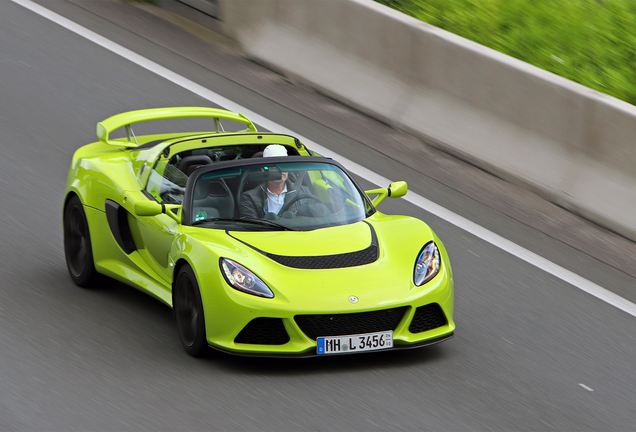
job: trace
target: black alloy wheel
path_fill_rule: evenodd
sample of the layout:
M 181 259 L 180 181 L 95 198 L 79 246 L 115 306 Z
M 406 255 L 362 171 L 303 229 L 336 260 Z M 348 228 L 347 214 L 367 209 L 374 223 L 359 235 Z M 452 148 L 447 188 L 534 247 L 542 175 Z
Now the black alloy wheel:
M 205 322 L 201 297 L 198 284 L 192 268 L 185 263 L 180 269 L 176 278 L 173 289 L 173 311 L 180 338 L 183 346 L 187 353 L 195 357 L 201 357 L 207 353 L 208 347 L 205 329 Z
M 64 245 L 66 261 L 70 276 L 75 283 L 81 287 L 87 287 L 95 283 L 98 277 L 94 265 L 90 235 L 87 221 L 83 206 L 79 198 L 75 196 L 69 200 L 65 209 L 64 216 Z

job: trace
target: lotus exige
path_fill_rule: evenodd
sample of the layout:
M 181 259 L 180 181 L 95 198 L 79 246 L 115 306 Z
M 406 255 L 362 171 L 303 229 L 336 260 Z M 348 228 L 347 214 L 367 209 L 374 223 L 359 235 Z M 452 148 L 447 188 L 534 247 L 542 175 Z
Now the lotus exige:
M 81 147 L 73 156 L 67 182 L 63 218 L 65 254 L 69 273 L 76 284 L 86 288 L 105 275 L 140 289 L 172 307 L 181 342 L 188 354 L 200 356 L 208 347 L 243 355 L 304 356 L 353 353 L 425 346 L 453 337 L 453 278 L 447 252 L 435 233 L 423 222 L 412 217 L 384 215 L 375 209 L 383 199 L 403 196 L 407 190 L 406 182 L 396 182 L 386 187 L 363 192 L 343 166 L 308 149 L 298 138 L 283 134 L 258 132 L 252 122 L 242 115 L 219 109 L 192 107 L 141 110 L 119 114 L 97 123 L 98 142 Z M 153 120 L 188 118 L 207 118 L 214 122 L 214 131 L 135 136 L 131 124 Z M 221 122 L 241 125 L 239 131 L 225 131 Z M 122 138 L 110 137 L 115 130 L 125 130 Z M 279 150 L 267 156 L 267 147 Z M 276 184 L 282 192 L 273 194 Z

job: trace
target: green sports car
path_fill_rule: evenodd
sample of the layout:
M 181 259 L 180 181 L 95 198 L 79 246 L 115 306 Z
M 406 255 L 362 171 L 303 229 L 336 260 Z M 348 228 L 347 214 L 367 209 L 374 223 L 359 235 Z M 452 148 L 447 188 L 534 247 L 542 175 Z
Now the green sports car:
M 200 356 L 210 347 L 235 354 L 267 356 L 314 356 L 419 347 L 437 343 L 453 336 L 453 278 L 447 252 L 435 233 L 423 222 L 413 217 L 384 215 L 375 209 L 384 198 L 404 196 L 408 188 L 405 182 L 394 182 L 386 188 L 363 191 L 343 166 L 308 149 L 299 139 L 288 135 L 258 131 L 246 116 L 219 109 L 195 107 L 145 109 L 116 115 L 97 124 L 98 142 L 81 147 L 73 156 L 66 187 L 63 218 L 65 255 L 70 276 L 80 287 L 89 287 L 105 276 L 116 279 L 145 292 L 172 307 L 181 342 L 189 355 Z M 212 132 L 176 133 L 136 136 L 130 125 L 149 120 L 199 118 L 214 125 Z M 111 136 L 121 130 L 119 139 Z

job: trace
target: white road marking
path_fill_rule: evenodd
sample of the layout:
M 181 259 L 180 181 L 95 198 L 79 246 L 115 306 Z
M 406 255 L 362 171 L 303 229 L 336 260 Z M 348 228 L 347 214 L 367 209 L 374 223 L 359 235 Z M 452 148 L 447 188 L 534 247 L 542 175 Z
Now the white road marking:
M 29 0 L 11 0 L 14 2 L 55 23 L 136 64 L 195 94 L 229 110 L 242 113 L 253 121 L 269 130 L 296 136 L 313 150 L 339 161 L 351 172 L 379 186 L 388 186 L 392 181 L 294 132 L 162 66 L 78 24 Z M 636 317 L 636 304 L 629 301 L 598 285 L 518 245 L 419 195 L 411 192 L 404 199 L 430 213 L 525 261 L 597 298 L 602 300 L 631 315 Z
M 591 388 L 581 383 L 579 383 L 579 387 L 580 386 L 586 390 L 590 392 L 591 392 L 595 391 Z

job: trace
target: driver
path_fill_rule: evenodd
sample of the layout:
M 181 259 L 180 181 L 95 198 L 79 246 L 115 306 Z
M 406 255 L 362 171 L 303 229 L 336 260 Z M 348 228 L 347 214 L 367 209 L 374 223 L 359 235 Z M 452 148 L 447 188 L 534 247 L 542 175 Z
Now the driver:
M 240 198 L 240 209 L 242 217 L 262 219 L 272 214 L 278 216 L 285 204 L 291 202 L 296 196 L 305 195 L 311 195 L 310 190 L 305 186 L 299 185 L 296 189 L 288 179 L 288 172 L 282 172 L 281 179 L 269 181 L 243 193 Z M 274 144 L 266 147 L 263 153 L 263 157 L 273 157 L 288 156 L 286 148 L 282 145 Z M 285 212 L 290 211 L 295 214 L 304 201 L 314 202 L 309 196 L 307 199 L 300 199 L 292 204 Z

